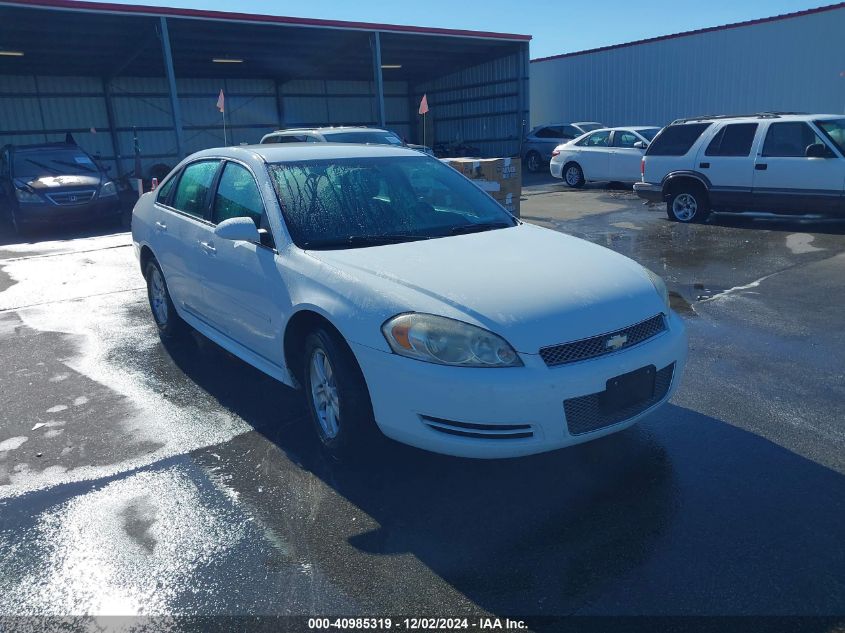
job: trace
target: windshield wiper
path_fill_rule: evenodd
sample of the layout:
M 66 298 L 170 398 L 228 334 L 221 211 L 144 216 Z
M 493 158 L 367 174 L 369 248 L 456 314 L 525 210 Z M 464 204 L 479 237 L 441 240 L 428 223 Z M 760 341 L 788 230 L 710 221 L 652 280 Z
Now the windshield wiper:
M 507 222 L 490 222 L 484 223 L 463 225 L 452 227 L 449 234 L 454 235 L 481 232 L 496 229 L 512 227 L 514 224 Z
M 394 234 L 392 235 L 359 235 L 330 240 L 320 240 L 308 241 L 303 243 L 303 248 L 308 249 L 327 249 L 347 247 L 359 247 L 383 245 L 412 241 L 431 239 L 431 236 L 427 236 L 406 234 Z

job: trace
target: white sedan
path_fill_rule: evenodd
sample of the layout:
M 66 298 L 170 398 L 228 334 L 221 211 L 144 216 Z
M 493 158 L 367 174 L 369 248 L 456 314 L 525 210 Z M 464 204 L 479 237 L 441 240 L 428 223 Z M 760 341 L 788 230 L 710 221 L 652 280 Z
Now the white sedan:
M 553 151 L 550 166 L 551 175 L 556 178 L 561 178 L 569 187 L 582 187 L 587 181 L 637 182 L 641 176 L 641 163 L 645 150 L 660 129 L 659 127 L 627 127 L 606 128 L 589 132 L 567 143 L 560 145 Z
M 304 390 L 314 430 L 327 451 L 338 454 L 362 449 L 378 430 L 392 439 L 433 451 L 472 458 L 512 457 L 556 449 L 624 429 L 668 400 L 680 379 L 688 350 L 684 324 L 670 309 L 663 280 L 628 258 L 600 246 L 517 220 L 470 181 L 440 161 L 405 148 L 331 144 L 288 144 L 205 150 L 186 158 L 154 192 L 144 194 L 135 206 L 132 233 L 155 322 L 163 338 L 184 334 L 187 324 L 237 356 L 285 384 Z

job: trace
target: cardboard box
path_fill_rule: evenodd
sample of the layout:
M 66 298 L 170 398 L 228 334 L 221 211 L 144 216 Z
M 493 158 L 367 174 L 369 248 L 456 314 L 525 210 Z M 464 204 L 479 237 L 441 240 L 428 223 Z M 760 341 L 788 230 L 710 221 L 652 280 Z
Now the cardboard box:
M 473 180 L 477 185 L 506 207 L 514 215 L 519 215 L 519 202 L 521 194 L 521 161 L 517 158 L 506 157 L 489 159 L 457 158 L 441 159 L 468 178 Z

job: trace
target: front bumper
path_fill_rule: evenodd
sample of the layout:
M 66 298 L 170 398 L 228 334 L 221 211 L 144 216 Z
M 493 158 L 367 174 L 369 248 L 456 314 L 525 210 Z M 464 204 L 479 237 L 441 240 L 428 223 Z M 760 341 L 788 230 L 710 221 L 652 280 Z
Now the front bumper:
M 600 358 L 549 368 L 537 354 L 520 354 L 525 367 L 488 369 L 449 367 L 417 361 L 357 344 L 352 346 L 368 385 L 376 421 L 384 434 L 398 441 L 438 453 L 475 458 L 505 458 L 544 452 L 587 441 L 627 428 L 669 399 L 682 377 L 687 354 L 687 340 L 684 324 L 678 316 L 672 312 L 667 319 L 668 330 L 634 347 Z M 644 411 L 615 424 L 577 435 L 569 433 L 563 401 L 605 391 L 607 380 L 652 364 L 659 370 L 675 363 L 671 385 L 664 397 Z
M 644 182 L 636 182 L 633 186 L 635 192 L 639 197 L 651 202 L 664 202 L 664 196 L 662 186 Z
M 118 216 L 123 212 L 119 196 L 104 198 L 98 198 L 90 202 L 79 205 L 31 204 L 19 204 L 16 211 L 17 222 L 23 226 L 44 226 L 48 225 L 90 221 Z

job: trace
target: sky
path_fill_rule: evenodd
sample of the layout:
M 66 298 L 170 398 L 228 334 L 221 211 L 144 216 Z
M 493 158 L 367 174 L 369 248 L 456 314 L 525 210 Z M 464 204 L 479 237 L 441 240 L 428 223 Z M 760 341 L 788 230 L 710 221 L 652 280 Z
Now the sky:
M 532 35 L 531 57 L 536 58 L 746 20 L 803 10 L 832 3 L 821 0 L 686 0 L 555 0 L 482 0 L 478 1 L 434 0 L 355 0 L 312 0 L 308 2 L 286 2 L 274 0 L 145 0 L 137 3 L 119 2 L 123 4 L 139 4 L 343 20 L 504 32 Z

